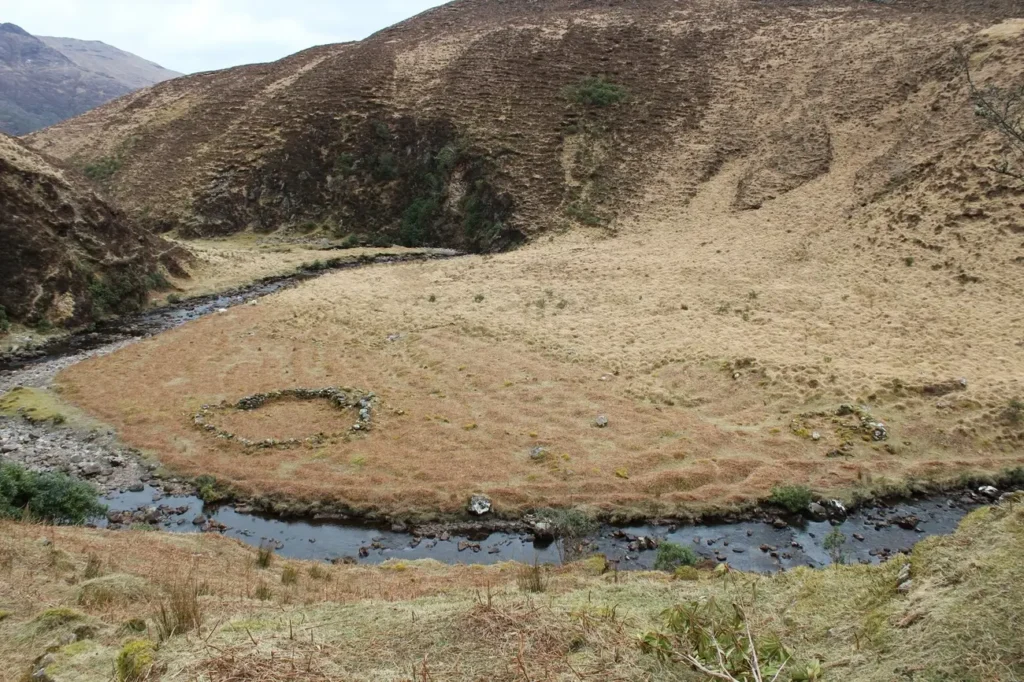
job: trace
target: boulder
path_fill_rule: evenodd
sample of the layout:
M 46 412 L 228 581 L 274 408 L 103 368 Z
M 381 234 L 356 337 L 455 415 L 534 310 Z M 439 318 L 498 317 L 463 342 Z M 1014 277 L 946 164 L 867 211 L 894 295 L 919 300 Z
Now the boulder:
M 479 516 L 489 513 L 492 509 L 492 502 L 486 495 L 476 494 L 471 497 L 468 507 L 468 511 L 473 514 Z
M 978 492 L 986 497 L 991 500 L 995 500 L 999 498 L 1000 494 L 999 490 L 992 486 L 986 485 L 978 488 Z
M 828 519 L 828 511 L 823 505 L 817 502 L 811 502 L 808 506 L 806 512 L 808 517 L 815 521 L 824 521 Z
M 596 427 L 600 428 L 604 428 L 608 426 L 609 422 L 607 417 L 603 415 L 600 415 L 596 418 L 594 423 Z

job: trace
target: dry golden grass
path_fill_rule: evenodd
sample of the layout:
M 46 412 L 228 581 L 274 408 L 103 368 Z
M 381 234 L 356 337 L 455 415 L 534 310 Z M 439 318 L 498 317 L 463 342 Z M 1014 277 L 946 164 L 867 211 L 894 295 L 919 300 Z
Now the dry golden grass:
M 904 265 L 901 253 L 863 247 L 869 225 L 834 225 L 850 198 L 851 173 L 865 162 L 857 125 L 833 133 L 836 158 L 832 172 L 753 211 L 734 211 L 728 199 L 741 169 L 729 166 L 685 207 L 669 195 L 654 197 L 615 238 L 597 239 L 575 232 L 498 256 L 372 268 L 337 273 L 74 367 L 60 378 L 66 397 L 120 429 L 127 440 L 183 474 L 212 474 L 254 494 L 275 493 L 397 512 L 458 510 L 471 492 L 488 492 L 503 512 L 547 505 L 588 505 L 653 513 L 754 499 L 787 481 L 838 493 L 880 478 L 952 478 L 966 471 L 996 471 L 1021 460 L 1009 441 L 1016 433 L 993 416 L 1014 396 L 1022 393 L 1019 319 L 1000 313 L 1024 283 L 1024 270 L 995 264 L 1002 254 L 991 250 L 993 275 L 982 285 L 965 286 L 942 270 Z M 249 452 L 195 430 L 187 418 L 198 406 L 280 388 L 346 385 L 376 392 L 382 400 L 372 433 L 289 450 Z M 802 418 L 803 432 L 791 427 L 799 414 L 861 401 L 892 430 L 888 444 L 864 442 L 854 433 L 852 457 L 825 457 L 851 435 L 825 417 Z M 322 415 L 311 406 L 307 424 L 289 411 L 288 433 L 314 434 L 322 429 Z M 943 396 L 924 395 L 921 386 L 963 377 L 968 389 Z M 261 417 L 255 412 L 234 418 L 249 437 L 259 436 Z M 552 453 L 543 463 L 530 460 L 529 451 L 540 444 Z M 604 414 L 611 426 L 595 429 L 594 418 Z

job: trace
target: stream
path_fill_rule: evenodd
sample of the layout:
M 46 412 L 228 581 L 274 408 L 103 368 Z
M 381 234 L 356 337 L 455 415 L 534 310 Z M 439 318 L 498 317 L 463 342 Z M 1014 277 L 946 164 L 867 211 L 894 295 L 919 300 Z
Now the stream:
M 465 534 L 431 531 L 327 520 L 272 518 L 227 505 L 211 506 L 184 491 L 192 490 L 189 483 L 175 479 L 160 480 L 110 432 L 82 434 L 52 424 L 24 426 L 19 420 L 0 418 L 0 459 L 10 459 L 35 469 L 63 471 L 90 480 L 106 492 L 107 517 L 95 520 L 95 526 L 119 528 L 142 525 L 172 532 L 219 532 L 252 545 L 271 545 L 280 555 L 297 559 L 378 563 L 391 559 L 433 559 L 446 563 L 480 564 L 507 561 L 559 563 L 558 543 L 535 541 L 530 531 Z M 652 569 L 658 543 L 668 541 L 692 547 L 702 559 L 728 564 L 735 569 L 765 573 L 801 566 L 821 567 L 833 561 L 824 547 L 825 537 L 836 527 L 847 538 L 841 549 L 845 562 L 876 563 L 911 547 L 923 537 L 952 533 L 968 511 L 993 501 L 1000 491 L 965 491 L 942 496 L 867 507 L 826 520 L 808 520 L 798 516 L 761 515 L 759 519 L 720 524 L 604 526 L 588 540 L 587 553 L 602 553 L 621 569 Z M 42 347 L 0 356 L 0 395 L 16 386 L 48 387 L 57 372 L 92 355 L 110 353 L 141 338 L 157 334 L 200 317 L 265 296 L 322 273 L 317 272 L 265 280 L 241 289 L 188 301 L 99 325 L 92 331 L 58 339 Z M 369 264 L 453 257 L 458 253 L 440 251 L 408 256 L 387 256 L 341 264 L 333 270 Z

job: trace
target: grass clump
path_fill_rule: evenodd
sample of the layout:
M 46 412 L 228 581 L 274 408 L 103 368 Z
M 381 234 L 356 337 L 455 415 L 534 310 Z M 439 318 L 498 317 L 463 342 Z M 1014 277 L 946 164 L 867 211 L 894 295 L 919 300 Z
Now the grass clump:
M 294 567 L 289 565 L 282 568 L 281 579 L 281 583 L 284 585 L 294 585 L 298 583 L 298 570 Z
M 150 586 L 146 580 L 138 576 L 123 574 L 113 574 L 108 576 L 95 578 L 82 583 L 78 588 L 76 600 L 78 604 L 88 607 L 101 607 L 114 604 L 125 605 L 138 602 L 147 599 L 151 592 Z
M 161 602 L 155 618 L 156 628 L 159 640 L 164 641 L 176 635 L 183 634 L 199 629 L 202 623 L 203 615 L 202 607 L 199 599 L 201 591 L 200 584 L 190 576 L 184 580 L 170 584 L 167 588 L 165 597 Z
M 154 661 L 154 647 L 152 641 L 137 639 L 127 642 L 119 653 L 116 660 L 116 669 L 118 682 L 141 682 L 149 677 Z
M 271 599 L 273 595 L 271 588 L 265 581 L 261 581 L 256 586 L 254 594 L 255 598 L 261 601 L 267 601 Z
M 272 563 L 274 554 L 274 549 L 272 545 L 264 543 L 259 546 L 257 550 L 256 566 L 261 569 L 268 569 Z
M 1010 400 L 1003 412 L 1003 420 L 1010 425 L 1016 426 L 1024 423 L 1024 400 L 1016 398 Z
M 51 631 L 76 622 L 81 621 L 86 619 L 85 614 L 68 607 L 56 607 L 47 609 L 40 613 L 33 621 L 33 623 L 38 631 Z
M 566 89 L 565 94 L 568 99 L 579 104 L 592 107 L 607 107 L 625 101 L 628 97 L 628 92 L 624 87 L 609 81 L 603 76 L 592 76 L 584 79 L 576 85 Z
M 681 567 L 686 566 L 693 566 L 698 562 L 699 558 L 696 552 L 690 547 L 668 541 L 664 541 L 659 545 L 655 562 L 654 569 L 672 572 Z
M 784 508 L 792 513 L 799 513 L 807 509 L 807 508 L 813 500 L 813 495 L 809 487 L 800 485 L 791 485 L 789 486 L 781 486 L 773 488 L 772 492 L 769 498 L 769 502 Z
M 309 567 L 308 572 L 310 578 L 316 580 L 331 581 L 331 573 L 325 567 L 315 564 Z
M 63 473 L 49 472 L 38 473 L 30 471 L 19 465 L 11 463 L 2 463 L 0 467 L 0 518 L 21 519 L 27 512 L 33 518 L 56 524 L 67 524 L 76 525 L 105 513 L 106 507 L 100 503 L 98 491 L 88 484 L 71 478 Z
M 535 560 L 534 565 L 526 564 L 521 565 L 517 568 L 516 579 L 518 587 L 521 591 L 529 593 L 541 593 L 546 591 L 548 583 L 548 579 L 542 566 Z

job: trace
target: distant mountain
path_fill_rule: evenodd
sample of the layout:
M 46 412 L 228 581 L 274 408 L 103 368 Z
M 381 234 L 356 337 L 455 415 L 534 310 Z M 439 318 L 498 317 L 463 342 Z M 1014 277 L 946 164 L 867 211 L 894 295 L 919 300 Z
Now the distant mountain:
M 36 37 L 14 24 L 2 23 L 0 27 L 0 132 L 21 135 L 49 126 L 82 113 L 137 89 L 181 75 L 131 54 L 97 41 L 84 41 L 66 38 Z

